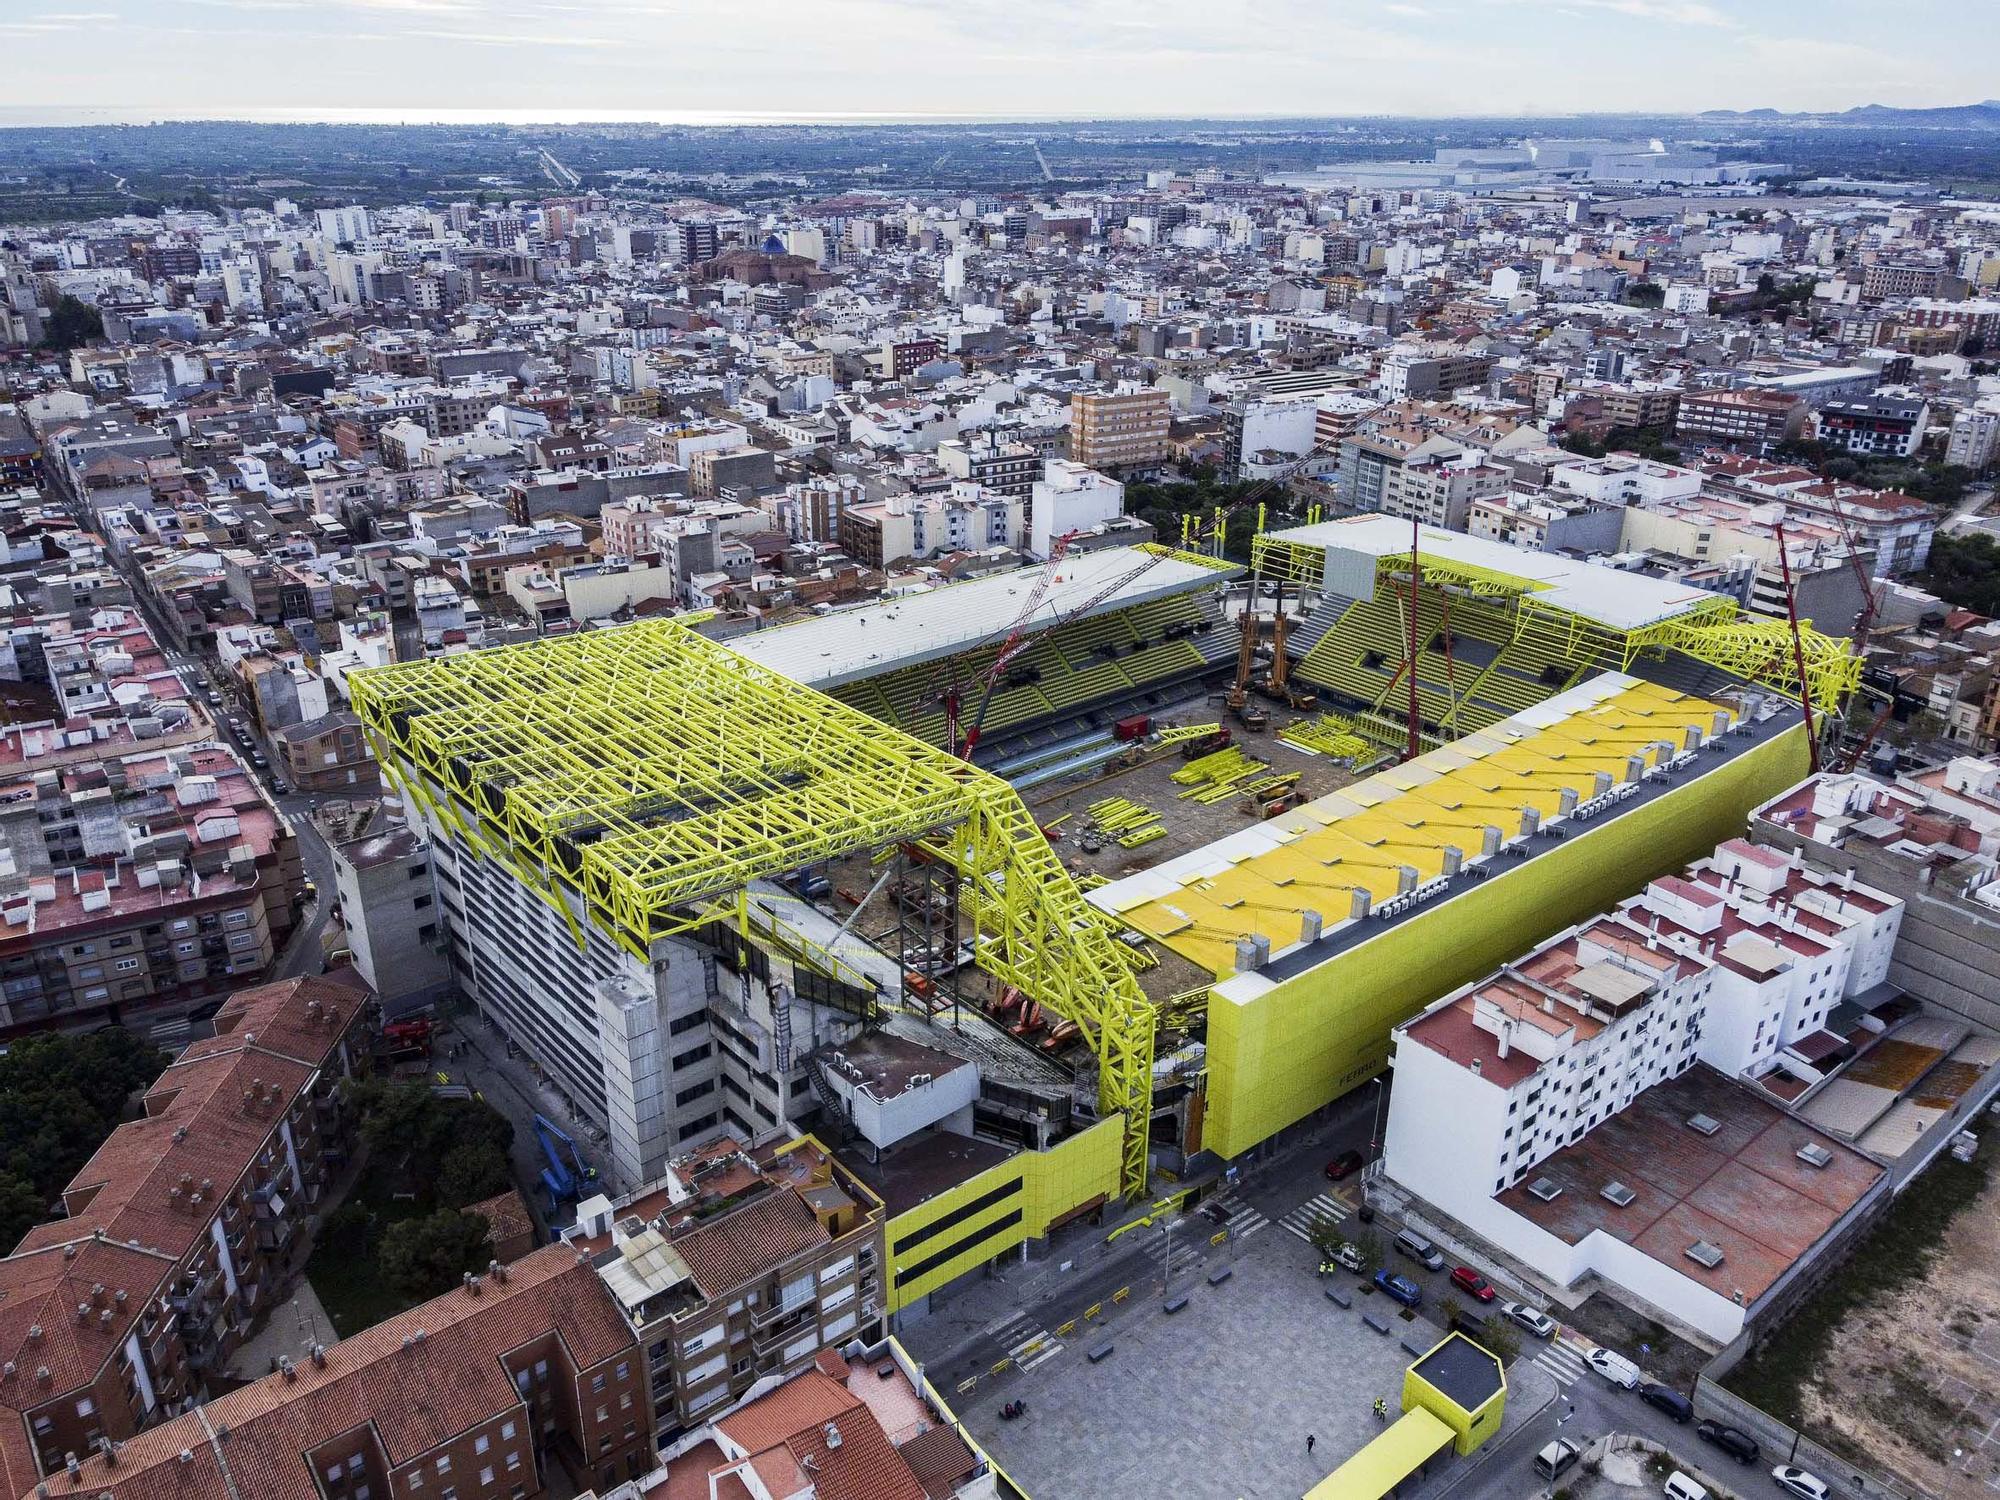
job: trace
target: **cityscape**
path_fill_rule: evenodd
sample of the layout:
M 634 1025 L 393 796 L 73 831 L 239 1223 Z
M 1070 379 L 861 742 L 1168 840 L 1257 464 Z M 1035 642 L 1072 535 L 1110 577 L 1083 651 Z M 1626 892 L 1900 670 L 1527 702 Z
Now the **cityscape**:
M 204 0 L 170 21 L 142 6 L 0 19 L 0 894 L 0 1500 L 1624 1500 L 1974 1500 L 2000 1483 L 2000 141 L 1992 40 L 1962 0 L 1913 0 L 1906 17 L 1791 1 L 1585 0 L 1544 13 L 1472 0 L 1340 8 L 862 3 L 692 18 L 640 0 Z

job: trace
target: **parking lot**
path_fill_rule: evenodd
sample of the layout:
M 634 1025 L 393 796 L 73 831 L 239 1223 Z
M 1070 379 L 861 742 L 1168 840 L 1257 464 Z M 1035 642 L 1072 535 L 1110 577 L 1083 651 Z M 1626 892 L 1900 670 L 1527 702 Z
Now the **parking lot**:
M 1362 1292 L 1355 1275 L 1318 1277 L 1318 1256 L 1300 1232 L 1311 1217 L 1331 1214 L 1352 1228 L 1352 1189 L 1333 1189 L 1313 1171 L 1293 1173 L 1260 1190 L 1223 1196 L 1177 1225 L 1173 1293 L 1189 1297 L 1181 1312 L 1164 1312 L 1165 1235 L 1152 1233 L 1124 1281 L 1132 1287 L 1131 1301 L 1061 1333 L 1075 1311 L 1060 1298 L 1024 1307 L 994 1332 L 998 1348 L 1020 1354 L 1003 1375 L 982 1374 L 957 1404 L 961 1417 L 1009 1474 L 1031 1494 L 1154 1497 L 1169 1489 L 1184 1500 L 1299 1496 L 1380 1432 L 1372 1407 L 1378 1396 L 1397 1414 L 1405 1369 L 1415 1359 L 1404 1342 L 1425 1349 L 1443 1335 L 1437 1312 L 1446 1279 L 1396 1257 L 1392 1269 L 1422 1281 L 1425 1306 L 1412 1317 L 1383 1295 Z M 1551 1350 L 1523 1334 L 1523 1356 L 1509 1371 L 1508 1431 L 1547 1405 L 1560 1383 L 1544 1354 L 1581 1363 L 1564 1345 Z M 1025 1418 L 1002 1422 L 998 1407 L 1015 1398 L 1029 1402 Z M 1344 1310 L 1323 1294 L 1330 1285 L 1348 1292 L 1354 1306 Z M 921 1354 L 928 1336 L 920 1323 L 905 1338 Z M 956 1383 L 968 1367 L 939 1365 L 933 1372 Z M 1209 1245 L 1220 1220 L 1232 1231 L 1222 1245 Z M 1368 1326 L 1364 1312 L 1388 1324 L 1387 1335 Z M 1107 1342 L 1113 1351 L 1096 1364 L 1088 1355 Z M 1231 1274 L 1217 1286 L 1208 1277 L 1225 1266 Z

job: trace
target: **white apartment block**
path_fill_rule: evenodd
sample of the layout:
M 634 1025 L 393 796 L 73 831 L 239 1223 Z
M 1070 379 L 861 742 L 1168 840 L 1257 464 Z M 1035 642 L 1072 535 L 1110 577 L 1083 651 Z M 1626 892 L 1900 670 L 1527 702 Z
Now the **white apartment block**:
M 1620 1221 L 1619 1211 L 1664 1192 L 1640 1170 L 1627 1138 L 1658 1127 L 1663 1106 L 1643 1099 L 1651 1091 L 1675 1084 L 1658 1098 L 1741 1098 L 1746 1115 L 1786 1121 L 1773 1104 L 1733 1084 L 1780 1070 L 1809 1085 L 1842 1040 L 1823 1029 L 1834 1006 L 1883 982 L 1903 909 L 1894 898 L 1770 850 L 1733 839 L 1683 875 L 1664 877 L 1619 909 L 1560 934 L 1515 963 L 1444 998 L 1394 1033 L 1394 1080 L 1383 1167 L 1392 1181 L 1559 1287 L 1593 1271 L 1715 1338 L 1733 1338 L 1760 1289 L 1746 1264 L 1730 1272 L 1741 1284 L 1719 1294 L 1722 1274 L 1703 1260 L 1708 1237 L 1665 1250 L 1639 1233 L 1658 1201 Z M 1571 1160 L 1579 1141 L 1630 1112 L 1606 1158 L 1629 1163 L 1631 1181 L 1605 1175 L 1589 1208 L 1554 1206 L 1586 1167 Z M 1711 1221 L 1683 1202 L 1659 1219 L 1673 1232 Z M 1592 1231 L 1590 1216 L 1601 1216 L 1610 1232 Z M 1681 1251 L 1696 1253 L 1696 1269 L 1683 1267 Z M 1716 1071 L 1684 1079 L 1699 1062 Z M 1753 1170 L 1775 1171 L 1765 1152 Z M 1732 1125 L 1730 1149 L 1744 1149 Z

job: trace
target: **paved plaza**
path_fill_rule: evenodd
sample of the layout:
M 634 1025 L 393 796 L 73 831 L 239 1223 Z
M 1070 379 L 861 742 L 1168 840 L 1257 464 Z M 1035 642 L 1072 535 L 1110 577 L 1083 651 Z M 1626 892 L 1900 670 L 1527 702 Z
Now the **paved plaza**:
M 1021 1354 L 1002 1375 L 981 1374 L 970 1392 L 955 1398 L 960 1416 L 1007 1473 L 1035 1500 L 1088 1494 L 1106 1500 L 1150 1500 L 1169 1492 L 1179 1500 L 1294 1500 L 1382 1430 L 1371 1413 L 1378 1395 L 1397 1411 L 1405 1368 L 1414 1360 L 1403 1340 L 1426 1347 L 1442 1336 L 1438 1325 L 1421 1316 L 1407 1322 L 1386 1298 L 1356 1294 L 1350 1311 L 1323 1296 L 1327 1284 L 1352 1289 L 1353 1278 L 1321 1282 L 1312 1250 L 1277 1215 L 1199 1264 L 1189 1259 L 1175 1275 L 1175 1292 L 1189 1295 L 1187 1307 L 1171 1316 L 1162 1310 L 1160 1248 L 1126 1259 L 1131 1296 L 1123 1306 L 1104 1302 L 1098 1325 L 1080 1321 L 1066 1336 L 1059 1331 L 1080 1309 L 1069 1305 L 1086 1283 L 1058 1276 L 1045 1302 L 1018 1296 L 1014 1318 L 988 1336 Z M 1508 1430 L 1534 1415 L 1556 1388 L 1531 1351 L 1509 1371 Z M 932 1369 L 948 1390 L 971 1368 L 963 1359 L 946 1362 L 938 1329 L 916 1327 L 909 1341 L 951 1367 Z M 1030 1403 L 1026 1418 L 1002 1423 L 997 1408 L 1017 1397 Z M 1184 1224 L 1186 1240 L 1202 1241 L 1214 1226 L 1196 1214 Z M 1361 1320 L 1364 1310 L 1389 1320 L 1391 1333 L 1379 1334 Z M 1099 1364 L 1089 1363 L 1088 1353 L 1108 1340 L 1114 1351 Z M 1233 1269 L 1228 1281 L 1212 1286 L 1206 1276 L 1225 1264 Z

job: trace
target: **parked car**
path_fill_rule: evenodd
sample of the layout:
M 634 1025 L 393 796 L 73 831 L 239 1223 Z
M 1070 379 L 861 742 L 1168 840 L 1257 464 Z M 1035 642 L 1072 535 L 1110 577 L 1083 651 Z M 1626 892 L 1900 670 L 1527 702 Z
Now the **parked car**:
M 1501 1303 L 1499 1309 L 1501 1314 L 1532 1335 L 1545 1340 L 1554 1338 L 1558 1331 L 1558 1324 L 1545 1313 L 1517 1302 L 1507 1301 Z
M 1365 1270 L 1365 1260 L 1359 1247 L 1351 1242 L 1343 1242 L 1336 1251 L 1333 1258 L 1339 1265 L 1356 1274 L 1362 1274 Z
M 1611 1350 L 1600 1347 L 1587 1351 L 1585 1358 L 1590 1367 L 1606 1380 L 1615 1386 L 1628 1390 L 1634 1389 L 1640 1384 L 1641 1373 L 1637 1366 L 1627 1359 Z
M 1413 1309 L 1422 1304 L 1422 1291 L 1413 1281 L 1384 1269 L 1376 1272 L 1372 1282 L 1376 1288 L 1403 1305 Z
M 1638 1393 L 1641 1399 L 1667 1415 L 1676 1423 L 1685 1424 L 1693 1418 L 1693 1406 L 1687 1397 L 1669 1387 L 1649 1382 L 1640 1388 Z
M 1709 1492 L 1704 1487 L 1682 1472 L 1677 1470 L 1669 1475 L 1664 1487 L 1664 1493 L 1668 1500 L 1710 1500 Z
M 271 789 L 274 795 L 282 796 L 290 794 L 291 789 L 290 784 L 282 778 L 274 778 L 271 782 Z
M 1493 1302 L 1498 1294 L 1490 1283 L 1483 1276 L 1466 1266 L 1458 1266 L 1451 1273 L 1449 1279 L 1453 1286 L 1482 1304 Z
M 1740 1463 L 1746 1464 L 1756 1461 L 1761 1450 L 1755 1439 L 1737 1429 L 1710 1419 L 1696 1424 L 1696 1435 L 1728 1453 Z
M 1397 1252 L 1415 1261 L 1431 1272 L 1444 1270 L 1445 1261 L 1442 1253 L 1428 1239 L 1412 1230 L 1405 1229 L 1395 1236 L 1394 1247 Z
M 1782 1488 L 1803 1500 L 1827 1500 L 1830 1486 L 1807 1471 L 1794 1466 L 1780 1464 L 1771 1470 L 1773 1481 Z
M 1538 1452 L 1533 1462 L 1536 1472 L 1545 1479 L 1553 1480 L 1576 1463 L 1582 1452 L 1578 1445 L 1565 1439 L 1558 1438 L 1552 1441 Z
M 1324 1169 L 1324 1175 L 1328 1181 L 1338 1182 L 1352 1175 L 1364 1165 L 1364 1159 L 1358 1151 L 1348 1150 L 1328 1162 Z

